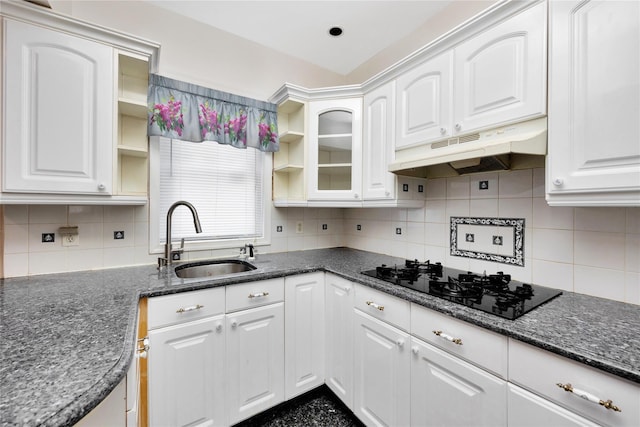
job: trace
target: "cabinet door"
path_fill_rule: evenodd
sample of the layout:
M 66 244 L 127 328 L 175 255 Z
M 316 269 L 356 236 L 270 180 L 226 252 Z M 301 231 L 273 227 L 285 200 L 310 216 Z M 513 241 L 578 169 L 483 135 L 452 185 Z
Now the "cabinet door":
M 309 174 L 308 179 L 309 185 L 308 200 L 347 200 L 357 202 L 361 201 L 362 173 L 362 99 L 357 97 L 352 99 L 315 101 L 309 104 L 310 118 L 310 135 L 308 159 L 309 163 Z
M 391 82 L 366 94 L 364 98 L 364 124 L 363 165 L 363 200 L 395 199 L 395 186 L 396 178 L 394 174 L 388 172 L 388 168 L 394 157 L 394 146 L 393 141 L 394 137 L 395 105 L 395 82 Z
M 325 364 L 325 383 L 342 401 L 348 408 L 353 409 L 353 371 L 354 367 L 353 352 L 353 325 L 354 285 L 346 279 L 330 274 L 325 275 L 326 308 L 325 313 L 326 317 Z
M 4 110 L 5 137 L 3 143 L 3 191 L 14 192 L 100 194 L 108 195 L 112 192 L 114 83 L 113 70 L 113 49 L 105 45 L 21 22 L 5 20 L 4 105 L 11 107 Z
M 396 150 L 418 144 L 425 143 L 445 138 L 450 135 L 452 84 L 452 60 L 454 55 L 450 52 L 446 52 L 405 73 L 397 79 L 396 117 Z
M 545 399 L 509 383 L 508 388 L 508 425 L 516 427 L 536 427 L 543 426 L 566 427 L 576 427 L 581 426 L 590 427 L 594 427 L 598 425 Z
M 410 360 L 409 353 L 410 339 L 409 335 L 390 325 L 355 309 L 355 349 L 354 354 L 355 366 L 354 411 L 358 418 L 367 425 L 374 426 L 405 426 L 410 424 Z
M 228 378 L 227 397 L 229 412 L 229 424 L 234 424 L 276 405 L 284 400 L 284 303 L 276 303 L 227 315 L 227 352 Z
M 640 205 L 640 90 L 640 4 L 636 1 L 575 1 L 550 1 L 549 130 L 546 188 L 548 204 L 601 205 Z
M 506 381 L 492 375 L 420 340 L 412 338 L 411 347 L 412 356 L 411 367 L 411 425 L 422 426 L 505 426 L 507 421 Z
M 226 424 L 224 375 L 225 371 L 224 356 L 224 316 L 213 317 L 150 331 L 149 336 L 148 370 L 149 398 L 149 426 L 206 426 Z
M 544 115 L 546 108 L 546 2 L 542 2 L 469 40 L 455 49 L 455 90 L 454 135 L 509 122 Z
M 318 272 L 302 275 L 292 276 L 285 278 L 285 317 L 287 321 L 285 327 L 285 399 L 290 399 L 302 393 L 324 384 L 324 364 L 325 338 L 324 273 Z

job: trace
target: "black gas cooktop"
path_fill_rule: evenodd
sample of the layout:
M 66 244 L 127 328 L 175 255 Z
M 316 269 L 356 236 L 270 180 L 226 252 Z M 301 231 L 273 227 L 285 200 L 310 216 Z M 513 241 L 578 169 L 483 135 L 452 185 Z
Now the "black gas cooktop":
M 509 274 L 498 272 L 494 274 L 480 274 L 443 267 L 441 263 L 421 262 L 414 260 L 407 260 L 404 265 L 398 265 L 388 266 L 384 264 L 371 270 L 363 271 L 363 274 L 454 302 L 508 319 L 515 319 L 563 293 L 556 289 L 514 281 Z

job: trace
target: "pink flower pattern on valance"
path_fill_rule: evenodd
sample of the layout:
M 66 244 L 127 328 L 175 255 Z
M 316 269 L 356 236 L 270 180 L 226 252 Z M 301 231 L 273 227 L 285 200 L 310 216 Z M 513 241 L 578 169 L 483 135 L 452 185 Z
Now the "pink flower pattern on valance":
M 207 140 L 242 148 L 252 147 L 267 152 L 279 151 L 276 105 L 207 88 L 151 74 L 148 95 L 149 110 L 148 121 L 148 136 L 160 136 L 187 141 L 200 142 Z

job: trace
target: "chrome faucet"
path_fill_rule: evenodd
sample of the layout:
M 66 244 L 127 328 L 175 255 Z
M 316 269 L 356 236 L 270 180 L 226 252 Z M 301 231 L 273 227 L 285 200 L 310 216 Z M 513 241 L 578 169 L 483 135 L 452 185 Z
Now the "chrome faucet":
M 164 253 L 164 257 L 158 258 L 158 269 L 172 265 L 172 256 L 173 254 L 172 247 L 171 228 L 173 211 L 180 205 L 185 206 L 191 211 L 194 222 L 195 230 L 198 234 L 202 232 L 201 226 L 197 212 L 195 208 L 191 203 L 184 201 L 176 201 L 169 209 L 167 213 L 166 224 L 166 239 Z M 182 243 L 180 251 L 184 250 Z

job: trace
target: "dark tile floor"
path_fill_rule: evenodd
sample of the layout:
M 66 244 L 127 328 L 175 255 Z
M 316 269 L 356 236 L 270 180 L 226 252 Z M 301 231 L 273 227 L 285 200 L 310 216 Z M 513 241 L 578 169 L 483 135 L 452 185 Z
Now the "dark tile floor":
M 236 427 L 305 427 L 309 426 L 328 427 L 363 427 L 362 423 L 356 419 L 352 412 L 341 403 L 332 393 L 329 389 L 323 386 L 291 401 L 285 403 L 236 425 Z

